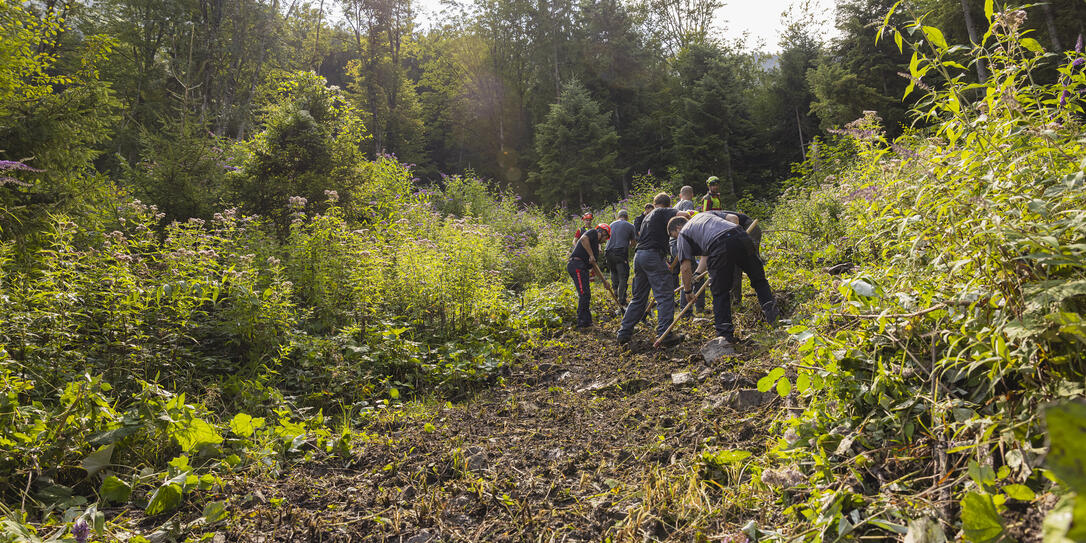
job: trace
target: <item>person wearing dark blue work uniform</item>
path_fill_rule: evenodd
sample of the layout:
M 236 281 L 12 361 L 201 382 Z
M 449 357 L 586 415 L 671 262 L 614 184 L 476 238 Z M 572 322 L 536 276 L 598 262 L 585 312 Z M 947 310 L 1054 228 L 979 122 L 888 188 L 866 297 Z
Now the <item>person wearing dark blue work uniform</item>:
M 611 236 L 606 246 L 605 255 L 611 278 L 612 285 L 615 290 L 620 306 L 625 306 L 627 302 L 627 285 L 630 271 L 629 262 L 629 250 L 636 237 L 633 225 L 628 220 L 628 211 L 620 210 L 615 221 L 610 224 L 610 230 Z
M 729 292 L 736 266 L 746 273 L 761 303 L 764 319 L 771 324 L 776 324 L 777 312 L 772 291 L 765 276 L 763 265 L 756 255 L 754 245 L 749 235 L 738 224 L 738 217 L 732 216 L 733 222 L 716 213 L 701 213 L 690 219 L 677 217 L 670 220 L 667 227 L 669 236 L 676 239 L 677 253 L 681 268 L 682 293 L 689 301 L 693 301 L 692 268 L 691 263 L 695 257 L 702 256 L 698 271 L 708 268 L 714 301 L 714 324 L 717 334 L 732 343 L 736 342 L 731 312 L 731 303 Z
M 591 278 L 590 273 L 596 262 L 599 251 L 599 244 L 610 238 L 610 226 L 605 223 L 582 233 L 574 244 L 570 258 L 567 264 L 567 271 L 573 280 L 574 286 L 578 294 L 577 323 L 578 328 L 586 328 L 592 326 L 592 319 L 590 311 L 591 294 L 590 285 Z
M 674 217 L 689 217 L 690 213 L 671 208 L 671 197 L 665 193 L 660 193 L 654 199 L 654 209 L 645 216 L 638 235 L 634 261 L 634 276 L 631 300 L 625 311 L 617 338 L 620 344 L 628 343 L 632 337 L 634 327 L 644 317 L 647 310 L 649 290 L 651 290 L 657 305 L 658 318 L 657 336 L 661 335 L 671 326 L 674 315 L 675 299 L 673 294 L 674 281 L 667 262 L 668 243 L 667 224 Z M 673 345 L 682 341 L 682 336 L 673 333 L 661 340 L 663 345 Z

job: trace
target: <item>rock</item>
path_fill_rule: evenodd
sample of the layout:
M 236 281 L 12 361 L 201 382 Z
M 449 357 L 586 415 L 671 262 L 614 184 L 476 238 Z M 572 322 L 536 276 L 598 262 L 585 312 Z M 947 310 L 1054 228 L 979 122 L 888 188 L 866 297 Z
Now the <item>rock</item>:
M 427 530 L 422 530 L 417 534 L 407 539 L 405 543 L 427 543 L 434 539 L 436 536 Z
M 713 370 L 710 368 L 704 368 L 698 372 L 697 379 L 699 382 L 704 381 L 712 376 Z
M 738 389 L 724 394 L 722 398 L 722 405 L 726 406 L 738 411 L 743 411 L 757 407 L 771 400 L 773 395 L 772 393 L 764 393 L 760 392 L 756 389 Z
M 465 463 L 466 468 L 470 471 L 477 472 L 483 471 L 487 469 L 489 464 L 489 459 L 486 453 L 482 448 L 473 446 L 464 451 Z
M 575 391 L 579 393 L 589 392 L 593 392 L 604 389 L 609 388 L 613 386 L 617 383 L 617 378 L 605 382 L 601 381 L 597 381 Z
M 688 385 L 693 384 L 696 382 L 694 378 L 690 373 L 686 372 L 682 372 L 680 373 L 673 373 L 671 376 L 672 384 L 677 385 Z
M 697 317 L 692 320 L 692 324 L 698 325 L 711 324 L 713 321 L 710 319 L 702 317 Z
M 718 377 L 723 387 L 734 388 L 741 386 L 751 386 L 751 382 L 749 380 L 738 374 L 730 372 L 723 372 Z
M 733 345 L 722 337 L 718 337 L 705 344 L 700 353 L 707 364 L 713 364 L 717 362 L 721 359 L 727 357 L 735 356 L 736 353 Z

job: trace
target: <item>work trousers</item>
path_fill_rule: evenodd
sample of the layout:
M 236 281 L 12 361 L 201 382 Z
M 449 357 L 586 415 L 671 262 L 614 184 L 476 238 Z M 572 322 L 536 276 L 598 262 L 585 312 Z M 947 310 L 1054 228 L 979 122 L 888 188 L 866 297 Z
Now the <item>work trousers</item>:
M 731 290 L 732 302 L 737 305 L 741 303 L 742 297 L 742 270 L 736 265 L 733 272 L 734 276 Z M 760 225 L 756 225 L 749 234 L 754 246 L 756 256 L 761 262 L 760 255 L 760 243 L 762 235 L 762 231 Z M 698 305 L 699 311 L 702 307 Z
M 567 271 L 570 275 L 573 281 L 575 289 L 578 295 L 577 320 L 577 325 L 581 327 L 592 325 L 592 318 L 590 310 L 591 296 L 589 267 L 589 263 L 579 258 L 571 258 L 567 264 Z
M 675 300 L 674 295 L 674 280 L 663 252 L 648 250 L 637 250 L 634 259 L 634 277 L 632 287 L 632 298 L 624 314 L 618 336 L 621 341 L 632 337 L 634 327 L 645 315 L 647 309 L 649 292 L 651 291 L 656 302 L 658 319 L 657 336 L 662 335 L 670 326 L 674 317 Z
M 611 279 L 611 284 L 614 289 L 620 305 L 624 307 L 627 303 L 628 282 L 630 270 L 628 252 L 628 247 L 617 248 L 609 249 L 605 252 L 605 256 Z
M 710 288 L 713 294 L 714 326 L 718 335 L 733 334 L 734 330 L 729 292 L 737 271 L 740 270 L 748 276 L 760 302 L 765 320 L 771 324 L 776 323 L 777 311 L 772 291 L 765 276 L 764 268 L 757 254 L 751 237 L 742 231 L 738 231 L 716 241 L 711 249 L 708 268 L 711 282 Z

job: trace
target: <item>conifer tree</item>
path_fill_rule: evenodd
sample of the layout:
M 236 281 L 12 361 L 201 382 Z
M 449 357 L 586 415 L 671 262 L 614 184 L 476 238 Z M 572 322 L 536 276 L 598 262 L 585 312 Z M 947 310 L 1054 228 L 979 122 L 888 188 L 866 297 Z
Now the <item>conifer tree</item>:
M 608 192 L 619 171 L 615 166 L 618 138 L 607 112 L 601 112 L 598 105 L 579 81 L 574 80 L 566 84 L 557 103 L 553 104 L 544 122 L 538 125 L 535 146 L 539 158 L 538 169 L 530 175 L 530 183 L 541 199 L 549 205 L 565 202 L 581 205 L 611 196 Z

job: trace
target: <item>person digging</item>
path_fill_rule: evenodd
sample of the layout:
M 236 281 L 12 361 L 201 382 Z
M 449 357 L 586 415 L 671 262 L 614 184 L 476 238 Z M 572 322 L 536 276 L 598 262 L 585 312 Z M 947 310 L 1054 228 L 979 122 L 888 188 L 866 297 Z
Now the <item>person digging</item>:
M 700 213 L 691 219 L 676 217 L 670 220 L 667 227 L 669 236 L 676 239 L 677 257 L 680 262 L 682 292 L 688 303 L 694 300 L 692 262 L 695 257 L 702 257 L 698 268 L 699 272 L 708 269 L 713 300 L 714 325 L 717 335 L 732 343 L 736 343 L 729 293 L 737 267 L 747 274 L 761 304 L 764 319 L 771 325 L 776 324 L 778 313 L 772 291 L 766 278 L 763 265 L 757 257 L 753 242 L 748 234 L 738 225 L 739 219 L 733 215 L 734 221 L 726 219 L 715 213 Z
M 567 271 L 571 277 L 578 295 L 577 322 L 577 327 L 581 329 L 592 327 L 592 318 L 590 310 L 591 296 L 591 279 L 590 270 L 594 269 L 599 252 L 599 246 L 601 242 L 606 242 L 610 237 L 610 225 L 602 223 L 595 228 L 587 230 L 580 235 L 574 245 L 567 266 Z
M 675 301 L 674 294 L 674 280 L 666 260 L 668 245 L 667 223 L 675 217 L 687 218 L 691 214 L 671 208 L 671 197 L 666 193 L 660 193 L 654 199 L 654 209 L 645 216 L 638 235 L 634 261 L 634 275 L 631 300 L 625 311 L 617 337 L 618 343 L 624 345 L 631 341 L 634 328 L 647 314 L 650 289 L 656 302 L 658 319 L 657 324 L 657 334 L 661 337 L 661 343 L 668 347 L 677 344 L 684 338 L 679 334 L 664 334 L 671 326 L 674 316 Z

